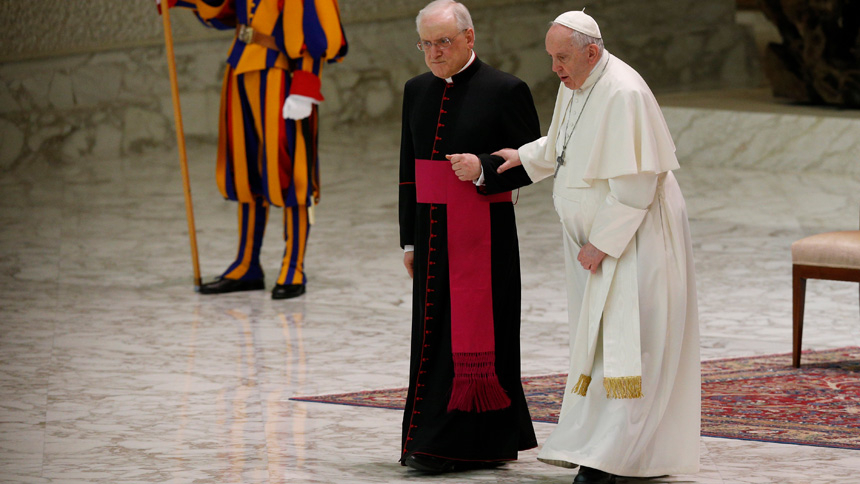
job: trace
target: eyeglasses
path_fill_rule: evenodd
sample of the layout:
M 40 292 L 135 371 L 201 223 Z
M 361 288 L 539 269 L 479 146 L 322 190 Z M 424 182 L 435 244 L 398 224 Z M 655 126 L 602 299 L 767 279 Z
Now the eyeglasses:
M 452 37 L 444 37 L 439 39 L 435 41 L 424 40 L 420 40 L 416 45 L 419 51 L 428 51 L 434 46 L 441 50 L 445 50 L 451 47 L 454 39 L 461 34 L 467 31 L 469 29 L 464 29 L 459 32 Z

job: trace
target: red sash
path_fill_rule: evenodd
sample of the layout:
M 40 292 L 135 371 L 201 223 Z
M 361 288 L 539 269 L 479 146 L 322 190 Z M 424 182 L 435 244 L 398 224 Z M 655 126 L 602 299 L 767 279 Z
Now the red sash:
M 481 412 L 505 408 L 510 405 L 510 400 L 499 383 L 495 369 L 493 301 L 491 269 L 491 237 L 490 202 L 511 202 L 511 192 L 487 196 L 479 195 L 473 183 L 458 180 L 447 160 L 416 160 L 416 183 L 417 203 L 447 204 L 448 255 L 451 302 L 451 338 L 455 375 L 448 411 L 457 410 Z

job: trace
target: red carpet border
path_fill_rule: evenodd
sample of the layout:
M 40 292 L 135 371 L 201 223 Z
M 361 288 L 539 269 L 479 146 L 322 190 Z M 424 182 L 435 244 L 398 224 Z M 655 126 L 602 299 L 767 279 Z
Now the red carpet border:
M 785 354 L 716 360 L 702 362 L 702 436 L 851 449 L 860 450 L 860 347 L 849 347 L 833 350 L 803 353 L 801 369 L 791 368 L 791 354 Z M 523 377 L 524 389 L 533 421 L 557 423 L 567 374 Z M 398 388 L 319 396 L 295 397 L 290 400 L 395 409 L 401 410 L 405 403 L 406 389 Z

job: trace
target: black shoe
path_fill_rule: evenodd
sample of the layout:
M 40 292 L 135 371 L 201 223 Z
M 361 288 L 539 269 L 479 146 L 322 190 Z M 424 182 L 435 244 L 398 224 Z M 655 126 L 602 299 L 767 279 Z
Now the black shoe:
M 616 481 L 616 476 L 597 469 L 581 466 L 580 466 L 579 471 L 574 480 L 574 484 L 578 483 L 583 484 L 614 484 Z
M 220 294 L 241 291 L 260 290 L 265 288 L 264 279 L 250 280 L 237 280 L 220 277 L 214 281 L 201 285 L 199 291 L 202 294 Z
M 499 467 L 506 463 L 503 461 L 464 461 L 454 460 L 422 454 L 412 454 L 406 459 L 405 464 L 409 467 L 425 473 L 437 474 L 451 472 L 460 472 L 470 470 L 488 469 Z
M 288 285 L 276 284 L 272 291 L 272 299 L 286 299 L 298 297 L 305 293 L 305 284 L 294 284 Z
M 405 464 L 411 468 L 426 473 L 436 474 L 450 472 L 454 471 L 455 461 L 423 454 L 412 454 L 405 460 Z

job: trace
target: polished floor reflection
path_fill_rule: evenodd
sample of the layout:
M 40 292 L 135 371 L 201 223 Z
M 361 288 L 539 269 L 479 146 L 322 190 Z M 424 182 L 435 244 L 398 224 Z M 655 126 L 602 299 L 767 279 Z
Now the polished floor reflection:
M 402 266 L 397 236 L 397 162 L 399 127 L 387 126 L 324 131 L 322 157 L 323 198 L 308 242 L 308 294 L 295 300 L 272 301 L 267 290 L 210 297 L 195 294 L 176 150 L 156 150 L 134 157 L 51 164 L 39 162 L 0 174 L 0 462 L 0 483 L 381 483 L 416 482 L 569 483 L 574 472 L 538 463 L 532 450 L 502 469 L 426 478 L 398 465 L 400 412 L 292 401 L 289 397 L 402 386 L 406 385 L 411 284 Z M 697 268 L 703 359 L 789 352 L 791 337 L 790 242 L 821 230 L 857 228 L 860 205 L 860 178 L 851 174 L 802 170 L 759 171 L 691 163 L 676 173 L 689 204 Z M 566 371 L 568 354 L 558 225 L 545 184 L 520 190 L 517 208 L 523 267 L 523 374 L 534 375 Z M 643 481 L 705 483 L 852 483 L 860 464 L 858 451 L 708 438 L 701 439 L 702 472 Z M 235 205 L 221 200 L 214 185 L 212 145 L 191 144 L 189 154 L 203 279 L 218 275 L 235 254 Z M 805 349 L 860 345 L 857 285 L 811 281 L 808 290 Z M 271 289 L 280 259 L 279 209 L 273 211 L 262 255 Z M 536 424 L 539 442 L 551 432 L 551 424 Z

